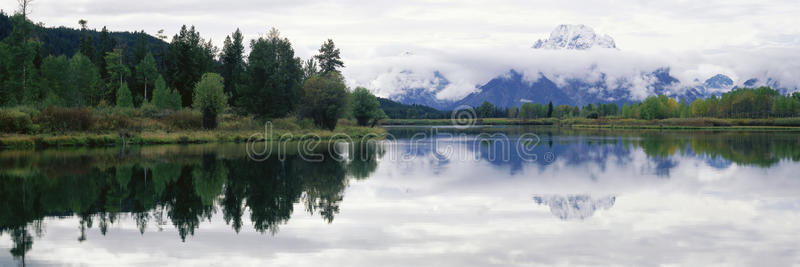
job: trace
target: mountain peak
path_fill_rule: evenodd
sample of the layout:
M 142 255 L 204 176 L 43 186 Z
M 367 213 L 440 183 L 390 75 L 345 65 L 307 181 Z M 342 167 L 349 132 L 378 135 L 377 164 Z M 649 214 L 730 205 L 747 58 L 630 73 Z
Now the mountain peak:
M 605 48 L 616 48 L 614 40 L 609 36 L 596 34 L 591 27 L 581 24 L 574 25 L 568 24 L 561 24 L 552 31 L 548 39 L 539 39 L 533 46 L 534 49 L 560 49 L 583 50 L 589 49 L 594 47 Z
M 718 74 L 708 79 L 704 82 L 705 86 L 711 88 L 719 88 L 728 89 L 733 86 L 734 82 L 731 78 L 725 75 L 721 74 Z

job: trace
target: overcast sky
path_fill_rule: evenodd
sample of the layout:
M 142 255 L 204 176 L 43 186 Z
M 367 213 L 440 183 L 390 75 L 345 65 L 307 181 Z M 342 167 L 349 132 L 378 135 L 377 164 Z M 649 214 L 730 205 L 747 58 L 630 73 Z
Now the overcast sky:
M 794 0 L 747 1 L 735 0 L 671 1 L 618 0 L 592 1 L 467 1 L 421 0 L 327 1 L 280 0 L 275 1 L 161 0 L 118 1 L 98 0 L 34 0 L 31 20 L 50 26 L 77 27 L 79 18 L 88 20 L 90 29 L 107 26 L 112 30 L 143 30 L 153 35 L 162 28 L 170 37 L 184 24 L 195 25 L 203 37 L 220 46 L 224 37 L 239 27 L 249 40 L 266 33 L 270 27 L 276 27 L 293 42 L 297 55 L 304 58 L 311 56 L 325 39 L 332 38 L 341 49 L 346 66 L 345 74 L 352 83 L 383 87 L 391 86 L 374 82 L 377 77 L 395 67 L 381 63 L 403 61 L 394 58 L 407 50 L 419 56 L 402 68 L 452 68 L 448 77 L 452 82 L 464 84 L 464 88 L 453 89 L 461 92 L 485 82 L 498 72 L 507 71 L 507 67 L 521 67 L 526 62 L 511 62 L 515 57 L 506 53 L 525 53 L 537 39 L 545 38 L 559 24 L 583 24 L 593 27 L 597 33 L 611 35 L 625 57 L 638 62 L 640 57 L 652 58 L 646 65 L 671 64 L 676 76 L 685 82 L 715 73 L 725 73 L 737 80 L 757 76 L 786 76 L 784 84 L 800 84 L 795 76 L 800 67 L 786 59 L 796 58 L 800 47 L 800 3 Z M 17 8 L 15 0 L 3 0 L 0 5 L 7 13 Z M 741 65 L 760 59 L 756 67 L 745 68 Z M 535 69 L 541 71 L 543 65 L 540 61 Z M 469 52 L 485 57 L 485 62 Z M 543 59 L 535 55 L 527 60 Z M 739 62 L 730 57 L 744 57 Z M 571 68 L 587 68 L 571 64 Z M 771 66 L 766 71 L 762 65 Z

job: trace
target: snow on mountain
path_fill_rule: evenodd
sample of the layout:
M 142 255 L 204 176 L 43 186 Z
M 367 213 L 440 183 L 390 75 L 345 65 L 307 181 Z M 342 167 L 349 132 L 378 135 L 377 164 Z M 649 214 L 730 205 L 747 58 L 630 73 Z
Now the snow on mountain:
M 569 195 L 565 196 L 555 195 L 550 195 L 548 196 L 534 196 L 533 199 L 538 205 L 545 205 L 550 207 L 550 212 L 562 220 L 582 220 L 592 216 L 598 210 L 603 210 L 611 208 L 615 203 L 615 196 L 608 196 L 595 199 L 588 195 Z
M 539 39 L 533 46 L 534 49 L 566 49 L 583 50 L 595 47 L 604 48 L 616 48 L 614 40 L 608 35 L 597 35 L 591 27 L 581 24 L 573 25 L 563 24 L 556 27 L 551 33 L 548 39 Z

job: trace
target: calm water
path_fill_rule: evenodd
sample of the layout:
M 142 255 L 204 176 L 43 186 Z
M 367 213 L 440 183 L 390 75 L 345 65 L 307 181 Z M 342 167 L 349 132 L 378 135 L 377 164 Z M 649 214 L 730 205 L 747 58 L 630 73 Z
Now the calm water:
M 390 128 L 396 142 L 342 145 L 314 150 L 325 156 L 309 162 L 303 154 L 291 151 L 259 162 L 248 158 L 244 144 L 170 146 L 153 146 L 137 148 L 71 149 L 36 151 L 0 151 L 0 265 L 171 265 L 373 266 L 654 265 L 744 265 L 777 266 L 800 265 L 800 134 L 781 132 L 729 132 L 561 130 L 549 128 L 436 129 L 419 128 Z M 486 140 L 474 139 L 482 131 Z

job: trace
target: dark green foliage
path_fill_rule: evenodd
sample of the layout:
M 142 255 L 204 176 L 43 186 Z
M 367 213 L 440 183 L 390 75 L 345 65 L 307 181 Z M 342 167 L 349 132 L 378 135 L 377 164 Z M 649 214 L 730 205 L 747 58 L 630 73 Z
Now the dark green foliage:
M 77 52 L 69 61 L 69 82 L 66 90 L 57 94 L 63 99 L 66 106 L 79 107 L 97 105 L 105 96 L 99 74 L 97 70 L 90 60 L 90 59 Z
M 126 78 L 130 75 L 130 70 L 123 60 L 123 53 L 121 49 L 115 49 L 111 52 L 108 52 L 104 57 L 109 78 L 106 84 L 106 87 L 116 89 L 120 88 L 122 84 L 126 83 Z M 106 99 L 113 102 L 116 96 L 115 94 L 113 97 L 105 96 L 110 98 Z
M 295 57 L 291 44 L 287 38 L 281 38 L 279 33 L 274 27 L 266 37 L 261 37 L 251 42 L 251 51 L 248 58 L 249 66 L 247 72 L 248 85 L 242 87 L 238 101 L 238 105 L 246 112 L 261 118 L 276 118 L 283 117 L 296 110 L 301 96 L 301 87 L 303 72 L 301 68 L 301 60 Z
M 390 119 L 408 119 L 407 112 L 408 110 L 413 109 L 417 112 L 417 117 L 421 118 L 438 119 L 445 118 L 449 118 L 450 113 L 446 111 L 440 111 L 431 107 L 426 106 L 422 105 L 408 105 L 400 103 L 387 99 L 378 97 L 378 102 L 380 103 L 380 107 Z
M 87 131 L 92 128 L 92 127 L 95 122 L 94 118 L 91 112 L 87 109 L 75 108 L 47 107 L 39 115 L 38 120 L 42 128 L 47 129 L 52 132 L 83 131 Z
M 188 28 L 184 24 L 179 33 L 174 36 L 171 42 L 168 46 L 168 50 L 165 73 L 165 77 L 169 86 L 176 89 L 180 93 L 183 107 L 191 106 L 192 100 L 192 94 L 194 86 L 204 73 L 211 71 L 214 65 L 214 59 L 215 49 L 210 41 L 206 42 L 195 29 L 194 26 Z
M 552 117 L 553 113 L 553 109 L 554 109 L 552 101 L 551 100 L 548 104 L 547 109 L 547 116 L 548 118 Z
M 238 28 L 232 35 L 226 37 L 220 56 L 221 70 L 221 74 L 225 83 L 224 88 L 224 92 L 230 96 L 233 103 L 238 98 L 237 89 L 243 84 L 245 75 L 244 49 L 243 40 L 243 36 Z
M 336 48 L 334 43 L 330 38 L 319 48 L 319 54 L 314 57 L 319 63 L 320 72 L 325 73 L 337 71 L 338 68 L 344 67 L 343 63 L 340 56 L 340 49 Z
M 89 58 L 94 59 L 99 68 L 101 67 L 103 55 L 119 45 L 122 47 L 134 47 L 135 43 L 139 37 L 139 33 L 133 32 L 106 32 L 90 29 L 83 30 L 64 27 L 56 27 L 50 28 L 37 25 L 31 25 L 30 38 L 38 40 L 42 43 L 41 51 L 44 57 L 51 55 L 57 56 L 60 55 L 70 56 L 80 51 L 81 41 L 82 37 L 91 37 L 96 53 Z M 0 14 L 0 41 L 8 36 L 13 28 L 10 17 L 6 14 Z M 161 40 L 147 34 L 147 42 L 150 49 L 167 45 Z
M 303 105 L 301 107 L 303 116 L 313 119 L 316 124 L 321 127 L 330 130 L 335 129 L 338 119 L 342 117 L 346 108 L 348 95 L 346 86 L 342 76 L 337 72 L 330 72 L 325 74 L 316 75 L 310 78 L 305 82 L 303 87 L 304 97 Z
M 72 89 L 72 85 L 70 82 L 70 66 L 69 59 L 63 55 L 56 57 L 51 55 L 45 58 L 42 63 L 40 72 L 41 80 L 39 85 L 42 89 L 46 97 L 50 96 L 52 97 L 56 97 L 56 99 L 51 99 L 51 104 L 56 104 L 61 105 L 63 95 L 66 95 L 68 91 Z M 57 103 L 53 103 L 54 100 Z
M 308 60 L 303 63 L 303 81 L 304 81 L 313 76 L 319 73 L 318 67 L 316 62 L 313 57 L 308 59 Z
M 375 96 L 365 88 L 361 87 L 357 87 L 352 94 L 352 113 L 359 126 L 365 126 L 369 124 L 370 120 L 379 119 L 382 115 L 379 102 Z
M 36 86 L 37 77 L 37 71 L 33 60 L 37 58 L 39 49 L 42 44 L 29 38 L 34 27 L 32 23 L 19 14 L 17 14 L 11 17 L 13 28 L 9 35 L 3 40 L 0 46 L 0 56 L 2 67 L 0 79 L 0 106 L 13 106 L 22 103 L 25 96 L 27 102 L 36 101 L 31 98 L 41 94 Z

